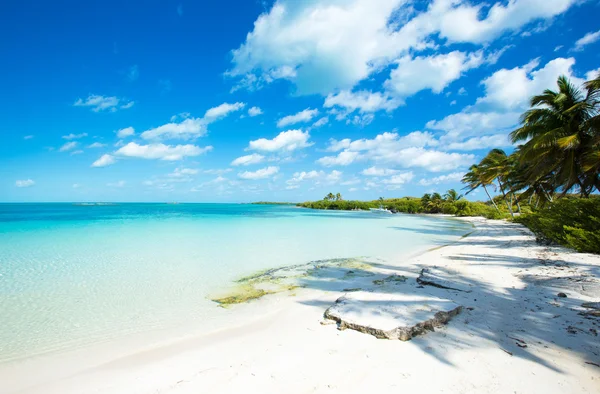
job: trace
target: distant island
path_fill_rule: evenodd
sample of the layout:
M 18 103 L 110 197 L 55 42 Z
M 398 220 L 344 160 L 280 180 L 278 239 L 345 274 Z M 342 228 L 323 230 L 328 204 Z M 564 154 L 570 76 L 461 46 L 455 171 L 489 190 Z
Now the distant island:
M 249 204 L 254 205 L 296 205 L 296 203 L 286 202 L 273 202 L 263 201 L 259 201 L 257 202 L 253 202 Z

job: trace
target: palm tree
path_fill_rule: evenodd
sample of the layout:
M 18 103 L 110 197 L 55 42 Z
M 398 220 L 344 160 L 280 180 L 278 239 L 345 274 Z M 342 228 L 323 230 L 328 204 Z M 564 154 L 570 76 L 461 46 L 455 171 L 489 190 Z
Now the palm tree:
M 513 143 L 524 141 L 520 149 L 519 159 L 522 164 L 528 164 L 524 175 L 528 184 L 539 183 L 541 179 L 552 180 L 552 190 L 546 191 L 549 195 L 560 189 L 562 197 L 574 188 L 578 189 L 583 197 L 588 197 L 594 188 L 600 191 L 600 177 L 598 173 L 600 166 L 600 122 L 598 114 L 600 110 L 600 82 L 598 78 L 585 84 L 586 94 L 582 92 L 565 77 L 561 76 L 557 80 L 558 91 L 546 90 L 540 95 L 534 96 L 530 102 L 532 108 L 521 116 L 521 127 L 511 133 Z
M 495 202 L 490 195 L 487 189 L 487 186 L 492 185 L 493 187 L 493 184 L 484 181 L 480 169 L 478 165 L 474 164 L 469 168 L 469 172 L 465 174 L 461 182 L 466 184 L 464 189 L 468 189 L 466 193 L 467 195 L 479 187 L 482 186 L 488 198 L 497 211 L 500 212 L 498 207 Z
M 454 202 L 459 200 L 463 198 L 463 197 L 462 193 L 460 196 L 458 193 L 455 189 L 449 189 L 446 194 L 443 195 L 445 201 L 450 202 Z
M 337 201 L 341 201 L 342 199 L 342 197 L 340 193 L 338 192 L 335 197 L 336 202 Z
M 512 194 L 510 204 L 507 198 L 506 192 L 508 189 L 508 179 L 511 169 L 508 157 L 504 151 L 500 149 L 492 149 L 482 160 L 479 165 L 479 167 L 484 182 L 491 183 L 496 180 L 505 201 L 508 209 L 512 217 L 515 217 L 512 209 Z
M 334 200 L 335 197 L 331 192 L 329 193 L 325 196 L 324 200 L 328 200 L 330 201 Z

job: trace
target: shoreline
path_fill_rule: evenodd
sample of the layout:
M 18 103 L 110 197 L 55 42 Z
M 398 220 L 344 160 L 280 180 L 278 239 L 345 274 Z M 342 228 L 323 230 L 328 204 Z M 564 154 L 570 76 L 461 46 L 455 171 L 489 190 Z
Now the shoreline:
M 168 344 L 85 369 L 68 376 L 47 376 L 48 380 L 27 388 L 24 384 L 31 378 L 32 367 L 0 371 L 4 384 L 15 383 L 5 392 L 52 393 L 99 392 L 115 393 L 148 392 L 227 392 L 255 387 L 267 392 L 294 392 L 344 390 L 354 392 L 360 387 L 386 392 L 399 389 L 419 389 L 432 367 L 439 368 L 444 379 L 432 383 L 431 391 L 463 392 L 469 388 L 484 392 L 505 392 L 512 390 L 531 392 L 591 392 L 600 388 L 600 369 L 591 363 L 600 363 L 600 345 L 592 330 L 599 329 L 600 319 L 584 319 L 579 316 L 582 302 L 598 301 L 600 293 L 595 294 L 600 266 L 600 256 L 576 253 L 562 248 L 537 245 L 529 230 L 517 224 L 474 218 L 456 218 L 475 224 L 475 229 L 455 242 L 422 252 L 403 261 L 397 261 L 374 268 L 377 276 L 404 274 L 410 283 L 373 290 L 383 292 L 420 292 L 412 282 L 423 267 L 446 267 L 455 273 L 458 282 L 473 289 L 468 295 L 441 289 L 426 289 L 427 293 L 442 294 L 468 308 L 446 326 L 406 342 L 382 340 L 352 330 L 338 331 L 334 325 L 321 325 L 324 310 L 345 293 L 337 288 L 354 283 L 364 286 L 364 278 L 305 279 L 307 286 L 291 297 L 286 292 L 269 295 L 250 303 L 230 307 L 245 323 L 206 334 L 173 340 Z M 589 279 L 592 293 L 578 294 L 575 282 L 561 279 L 566 274 Z M 527 342 L 527 348 L 517 347 L 511 337 Z M 568 298 L 555 298 L 559 289 L 568 294 Z M 407 356 L 398 360 L 398 351 Z

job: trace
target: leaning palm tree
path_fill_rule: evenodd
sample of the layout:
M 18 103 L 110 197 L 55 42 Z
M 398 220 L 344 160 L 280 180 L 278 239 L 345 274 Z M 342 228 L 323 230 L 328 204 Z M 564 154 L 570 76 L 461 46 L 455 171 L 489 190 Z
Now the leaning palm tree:
M 475 164 L 470 167 L 468 172 L 463 176 L 462 183 L 465 183 L 466 185 L 464 189 L 468 189 L 466 193 L 467 195 L 475 190 L 481 186 L 484 190 L 490 201 L 497 211 L 500 212 L 498 207 L 495 202 L 490 195 L 487 189 L 487 186 L 492 185 L 491 183 L 484 181 L 480 169 L 478 165 Z
M 515 217 L 512 209 L 512 194 L 510 204 L 506 194 L 509 192 L 508 185 L 508 179 L 511 169 L 508 157 L 504 151 L 500 149 L 492 149 L 482 160 L 479 165 L 481 172 L 481 176 L 486 183 L 491 183 L 495 180 L 497 182 L 508 209 L 512 217 Z
M 600 109 L 600 82 L 596 80 L 587 83 L 585 94 L 565 77 L 561 76 L 557 80 L 558 91 L 546 90 L 540 95 L 534 96 L 530 103 L 532 108 L 521 116 L 521 127 L 511 133 L 512 143 L 525 142 L 520 148 L 520 163 L 534 163 L 528 166 L 525 176 L 527 183 L 532 184 L 544 178 L 551 178 L 553 182 L 552 192 L 559 190 L 563 196 L 573 189 L 578 189 L 582 196 L 587 197 L 595 189 L 600 190 L 600 179 L 598 172 L 600 165 L 600 156 L 598 152 L 600 142 L 598 113 Z

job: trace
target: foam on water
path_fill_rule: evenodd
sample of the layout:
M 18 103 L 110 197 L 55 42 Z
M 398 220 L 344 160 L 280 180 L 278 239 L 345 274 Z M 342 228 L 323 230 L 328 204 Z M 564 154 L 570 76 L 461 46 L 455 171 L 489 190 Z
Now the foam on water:
M 362 256 L 394 261 L 454 240 L 469 231 L 470 226 L 460 221 L 411 215 L 390 215 L 367 212 L 335 212 L 315 211 L 286 206 L 219 204 L 124 204 L 105 206 L 80 206 L 68 204 L 0 204 L 0 353 L 0 362 L 24 358 L 43 353 L 75 349 L 91 344 L 123 337 L 133 333 L 177 327 L 181 332 L 214 329 L 219 316 L 225 312 L 208 299 L 209 294 L 230 285 L 233 280 L 263 269 L 305 263 L 312 260 Z

